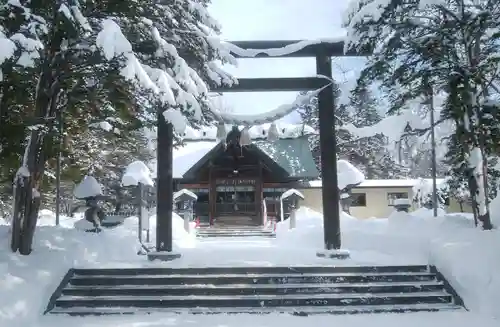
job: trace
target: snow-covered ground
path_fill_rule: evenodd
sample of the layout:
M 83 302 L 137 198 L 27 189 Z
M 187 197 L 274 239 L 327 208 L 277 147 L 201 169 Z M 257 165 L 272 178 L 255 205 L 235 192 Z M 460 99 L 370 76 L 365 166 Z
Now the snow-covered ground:
M 317 213 L 303 207 L 298 214 L 297 228 L 290 230 L 288 221 L 277 225 L 277 239 L 249 240 L 198 240 L 184 231 L 182 219 L 174 216 L 174 241 L 176 250 L 182 253 L 182 259 L 169 263 L 151 263 L 143 256 L 135 255 L 138 249 L 136 217 L 128 218 L 123 225 L 99 234 L 87 233 L 74 228 L 77 218 L 63 218 L 60 227 L 53 227 L 53 214 L 45 211 L 40 219 L 32 256 L 22 257 L 8 250 L 8 226 L 0 224 L 0 239 L 4 240 L 0 253 L 0 326 L 86 326 L 125 326 L 136 327 L 205 325 L 203 326 L 273 326 L 277 325 L 302 326 L 306 323 L 327 326 L 334 324 L 345 324 L 349 326 L 441 326 L 468 326 L 475 324 L 483 327 L 500 326 L 500 255 L 500 231 L 481 231 L 474 228 L 471 218 L 461 215 L 446 215 L 434 220 L 424 209 L 412 215 L 395 214 L 387 219 L 359 220 L 343 214 L 341 224 L 344 247 L 351 251 L 351 259 L 343 261 L 316 258 L 315 252 L 322 247 L 322 217 Z M 111 266 L 115 267 L 160 265 L 179 266 L 241 266 L 248 265 L 273 266 L 296 265 L 322 265 L 331 263 L 344 265 L 425 264 L 434 264 L 447 278 L 463 298 L 470 312 L 456 312 L 343 316 L 312 316 L 307 318 L 283 315 L 249 316 L 217 315 L 213 316 L 165 315 L 84 318 L 41 316 L 49 298 L 64 274 L 70 267 Z M 155 226 L 154 216 L 150 226 Z

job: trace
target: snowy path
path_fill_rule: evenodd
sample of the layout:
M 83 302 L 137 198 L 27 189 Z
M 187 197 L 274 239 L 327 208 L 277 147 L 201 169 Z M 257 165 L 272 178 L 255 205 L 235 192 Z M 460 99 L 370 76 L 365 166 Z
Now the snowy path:
M 392 253 L 384 253 L 372 250 L 362 249 L 351 249 L 351 259 L 345 260 L 333 260 L 316 257 L 316 249 L 309 247 L 293 247 L 283 245 L 272 239 L 262 238 L 234 238 L 230 239 L 214 239 L 200 240 L 191 246 L 189 243 L 177 249 L 182 255 L 181 259 L 170 262 L 167 266 L 176 267 L 237 266 L 279 266 L 302 265 L 343 265 L 347 266 L 360 265 L 386 265 L 427 264 L 426 258 L 416 255 Z M 115 261 L 104 264 L 104 266 L 115 267 L 137 267 L 138 262 L 120 262 Z M 163 265 L 167 263 L 155 262 L 151 263 L 143 261 L 140 266 Z M 103 268 L 103 262 L 96 265 Z M 83 267 L 89 267 L 88 263 Z
M 318 327 L 347 326 L 352 327 L 394 327 L 398 326 L 413 327 L 444 327 L 448 326 L 461 327 L 479 326 L 484 327 L 496 327 L 500 326 L 500 321 L 466 312 L 438 312 L 436 313 L 383 314 L 361 315 L 340 315 L 336 316 L 326 315 L 321 315 L 306 317 L 299 317 L 288 315 L 216 315 L 212 316 L 192 315 L 161 315 L 89 318 L 48 317 L 42 317 L 37 324 L 29 327 L 55 327 L 59 326 L 88 327 L 172 327 L 267 327 L 285 326 L 290 327 L 303 327 L 307 325 Z

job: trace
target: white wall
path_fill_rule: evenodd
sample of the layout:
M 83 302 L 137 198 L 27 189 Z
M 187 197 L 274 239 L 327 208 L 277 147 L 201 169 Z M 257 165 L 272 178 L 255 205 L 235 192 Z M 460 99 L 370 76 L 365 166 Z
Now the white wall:
M 353 189 L 352 193 L 364 193 L 366 198 L 366 206 L 350 206 L 350 214 L 355 217 L 360 218 L 372 218 L 370 217 L 384 218 L 388 217 L 393 210 L 393 207 L 389 205 L 388 197 L 388 193 L 408 193 L 409 199 L 412 196 L 410 187 L 405 188 L 401 187 L 395 187 L 391 188 L 357 188 Z M 322 188 L 309 188 L 300 190 L 306 199 L 302 203 L 302 205 L 309 207 L 314 210 L 319 212 L 323 212 L 322 203 Z
M 379 218 L 387 218 L 395 208 L 389 205 L 388 196 L 389 193 L 408 193 L 409 200 L 411 200 L 413 196 L 411 187 L 359 187 L 353 189 L 352 193 L 364 193 L 366 196 L 366 206 L 350 206 L 350 214 L 355 217 L 360 218 L 370 218 L 374 217 Z M 300 190 L 306 199 L 301 204 L 321 213 L 323 211 L 322 202 L 322 188 L 308 188 Z M 446 211 L 449 212 L 460 212 L 460 207 L 456 200 L 451 199 L 450 204 Z M 470 206 L 464 205 L 463 208 L 464 212 L 472 212 Z M 414 208 L 409 209 L 413 210 Z

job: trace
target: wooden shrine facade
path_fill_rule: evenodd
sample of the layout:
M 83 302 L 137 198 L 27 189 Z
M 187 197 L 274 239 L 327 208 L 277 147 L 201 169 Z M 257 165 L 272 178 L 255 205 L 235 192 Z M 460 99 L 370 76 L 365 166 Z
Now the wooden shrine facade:
M 280 196 L 287 190 L 291 188 L 298 188 L 304 179 L 314 179 L 319 177 L 305 136 L 295 139 L 283 139 L 272 142 L 265 140 L 259 140 L 242 148 L 241 154 L 236 162 L 232 155 L 226 150 L 222 143 L 218 144 L 184 174 L 182 178 L 175 180 L 175 190 L 187 189 L 197 194 L 198 198 L 194 206 L 195 210 L 195 215 L 200 221 L 211 225 L 218 222 L 230 220 L 237 224 L 262 225 L 265 221 L 263 204 L 265 199 L 267 217 L 273 217 L 279 220 L 281 216 Z M 284 217 L 289 212 L 285 204 Z

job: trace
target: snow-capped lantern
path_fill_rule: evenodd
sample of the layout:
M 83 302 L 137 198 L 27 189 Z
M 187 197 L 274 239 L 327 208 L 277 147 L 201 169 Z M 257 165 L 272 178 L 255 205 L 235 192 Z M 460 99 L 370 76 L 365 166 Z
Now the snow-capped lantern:
M 303 194 L 297 190 L 293 189 L 289 189 L 282 194 L 280 198 L 281 201 L 284 202 L 286 201 L 287 205 L 288 206 L 290 211 L 289 228 L 292 229 L 296 227 L 296 211 L 299 207 L 300 205 L 300 200 L 304 200 L 305 198 Z
M 276 124 L 273 121 L 273 124 L 272 122 L 268 131 L 267 139 L 270 141 L 277 141 L 279 138 L 279 132 Z
M 122 177 L 122 185 L 126 187 L 129 186 L 137 186 L 141 184 L 153 187 L 154 183 L 151 177 L 151 172 L 147 165 L 141 161 L 134 161 L 127 166 L 124 174 Z
M 196 194 L 186 189 L 183 189 L 179 191 L 174 193 L 173 197 L 175 202 L 185 202 L 192 203 L 197 200 L 197 198 Z
M 248 125 L 247 127 L 246 125 L 241 132 L 240 141 L 240 145 L 243 146 L 247 146 L 251 144 L 251 138 Z
M 300 203 L 300 200 L 304 200 L 304 195 L 298 191 L 294 189 L 289 189 L 282 194 L 281 199 L 282 201 L 286 201 L 291 208 L 294 209 L 298 208 Z
M 82 181 L 76 186 L 74 190 L 74 194 L 75 198 L 80 199 L 85 199 L 103 195 L 102 190 L 102 185 L 92 176 L 86 175 Z
M 226 131 L 224 122 L 219 122 L 217 126 L 216 136 L 216 140 L 219 142 L 221 141 L 225 141 L 226 137 Z
M 186 189 L 183 189 L 174 193 L 173 197 L 174 203 L 180 203 L 180 208 L 178 207 L 178 214 L 184 218 L 184 227 L 187 232 L 189 232 L 191 219 L 193 219 L 194 203 L 197 199 L 197 195 L 194 193 Z

